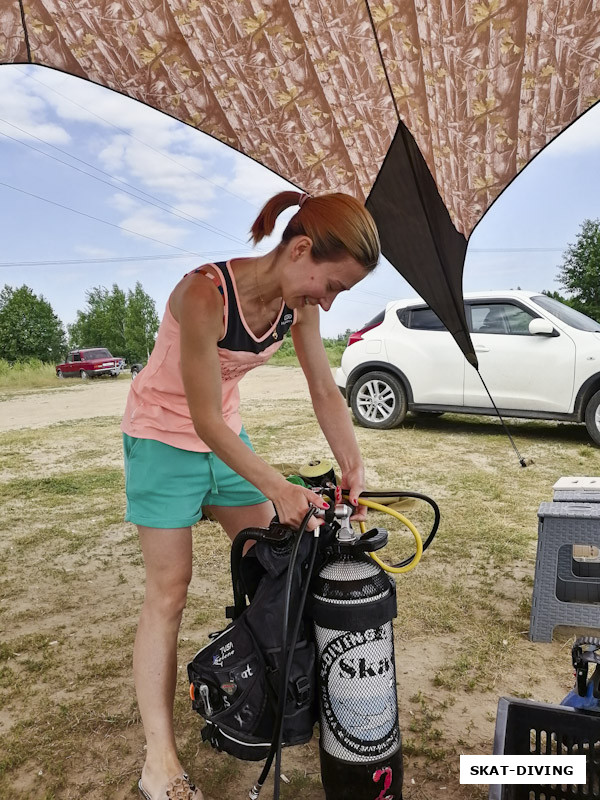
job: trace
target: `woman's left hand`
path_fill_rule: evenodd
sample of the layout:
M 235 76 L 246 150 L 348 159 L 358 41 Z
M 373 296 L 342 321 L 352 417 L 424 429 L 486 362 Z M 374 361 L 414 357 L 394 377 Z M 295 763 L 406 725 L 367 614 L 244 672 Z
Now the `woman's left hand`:
M 343 490 L 348 492 L 348 499 L 351 504 L 357 508 L 351 519 L 351 521 L 357 522 L 366 521 L 367 517 L 367 507 L 358 505 L 358 496 L 365 490 L 364 475 L 364 468 L 361 463 L 360 465 L 347 470 L 342 475 L 341 486 Z

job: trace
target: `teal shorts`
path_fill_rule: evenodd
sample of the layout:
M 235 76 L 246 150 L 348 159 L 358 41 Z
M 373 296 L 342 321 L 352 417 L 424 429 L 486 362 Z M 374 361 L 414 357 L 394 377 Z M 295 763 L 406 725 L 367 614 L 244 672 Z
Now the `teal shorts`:
M 205 453 L 183 450 L 154 440 L 138 438 L 123 434 L 126 491 L 127 501 L 125 520 L 142 526 L 158 528 L 180 528 L 192 525 L 202 518 L 202 506 L 208 505 L 225 506 L 245 506 L 263 503 L 268 499 L 253 485 L 236 473 L 212 452 Z M 243 428 L 239 438 L 249 447 L 253 449 L 247 434 Z

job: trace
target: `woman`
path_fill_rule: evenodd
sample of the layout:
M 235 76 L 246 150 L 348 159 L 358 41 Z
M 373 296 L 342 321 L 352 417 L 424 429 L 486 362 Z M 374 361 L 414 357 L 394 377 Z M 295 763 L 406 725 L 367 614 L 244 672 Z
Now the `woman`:
M 354 505 L 365 484 L 363 466 L 346 405 L 333 380 L 319 331 L 319 306 L 327 312 L 338 293 L 349 290 L 376 266 L 381 248 L 373 218 L 359 202 L 344 193 L 312 197 L 294 192 L 282 192 L 267 202 L 251 228 L 254 245 L 272 232 L 278 215 L 291 205 L 301 206 L 286 227 L 279 246 L 264 256 L 206 265 L 186 275 L 172 291 L 149 363 L 131 386 L 123 422 L 127 501 L 126 519 L 137 524 L 146 568 L 146 592 L 134 648 L 134 674 L 136 691 L 147 743 L 146 758 L 138 788 L 145 800 L 201 800 L 203 794 L 191 784 L 178 759 L 173 729 L 177 637 L 192 569 L 191 526 L 201 518 L 203 507 L 212 513 L 232 540 L 242 528 L 268 526 L 276 510 L 282 522 L 298 528 L 310 505 L 327 506 L 313 491 L 290 483 L 254 453 L 239 416 L 239 380 L 250 369 L 266 362 L 278 348 L 287 329 L 291 329 L 295 350 L 307 380 L 316 416 L 342 471 L 342 484 Z M 311 518 L 309 528 L 320 523 Z

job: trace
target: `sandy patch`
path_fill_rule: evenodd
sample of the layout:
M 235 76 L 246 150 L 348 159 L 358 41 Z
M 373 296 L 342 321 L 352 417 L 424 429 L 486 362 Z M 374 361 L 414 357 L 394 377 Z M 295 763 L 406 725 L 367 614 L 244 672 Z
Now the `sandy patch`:
M 112 381 L 97 379 L 71 385 L 71 379 L 55 389 L 21 394 L 6 400 L 0 406 L 0 432 L 25 428 L 41 428 L 52 424 L 78 419 L 88 419 L 105 416 L 119 416 L 123 413 L 130 384 L 128 380 L 123 379 Z M 263 366 L 254 370 L 244 378 L 240 386 L 242 404 L 266 398 L 273 400 L 289 398 L 308 398 L 308 392 L 303 374 L 299 368 L 286 366 Z

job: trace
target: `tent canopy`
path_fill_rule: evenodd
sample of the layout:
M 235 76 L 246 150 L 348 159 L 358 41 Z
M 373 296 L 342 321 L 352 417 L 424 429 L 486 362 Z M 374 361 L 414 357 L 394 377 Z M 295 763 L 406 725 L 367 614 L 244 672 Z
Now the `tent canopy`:
M 377 0 L 105 0 L 5 0 L 0 7 L 0 62 L 42 64 L 93 81 L 148 104 L 208 134 L 260 162 L 310 194 L 342 190 L 365 202 L 378 223 L 384 255 L 439 315 L 471 363 L 476 364 L 462 304 L 462 274 L 468 236 L 492 202 L 525 165 L 561 131 L 600 99 L 600 0 Z

